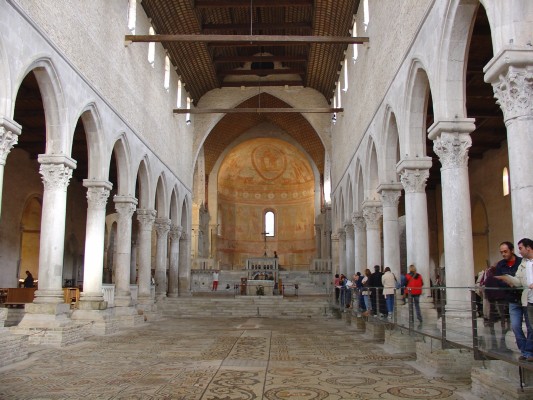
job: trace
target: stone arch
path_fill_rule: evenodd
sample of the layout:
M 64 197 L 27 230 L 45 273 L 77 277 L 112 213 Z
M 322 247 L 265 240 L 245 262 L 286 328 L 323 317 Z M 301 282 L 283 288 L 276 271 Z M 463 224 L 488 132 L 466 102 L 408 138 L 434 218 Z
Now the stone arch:
M 345 212 L 344 197 L 342 187 L 340 188 L 339 197 L 339 212 L 337 220 L 337 228 L 340 229 L 343 227 L 344 221 L 346 217 Z
M 362 211 L 362 203 L 364 202 L 365 198 L 365 185 L 362 167 L 362 166 L 359 159 L 356 164 L 356 191 L 357 189 L 356 198 L 356 210 L 358 211 Z
M 346 198 L 347 208 L 347 214 L 345 219 L 351 220 L 351 216 L 354 211 L 354 203 L 353 190 L 351 178 L 349 174 L 348 173 L 347 182 Z
M 42 98 L 45 115 L 46 131 L 46 154 L 70 154 L 70 137 L 66 120 L 66 116 L 61 114 L 67 109 L 64 98 L 61 82 L 52 61 L 46 58 L 41 58 L 32 62 L 17 79 L 16 87 L 19 88 L 25 77 L 31 72 L 33 72 L 37 81 Z M 18 89 L 13 93 L 12 105 L 14 104 L 18 91 Z
M 367 163 L 365 169 L 367 172 L 367 183 L 365 195 L 365 200 L 380 200 L 379 194 L 377 193 L 377 189 L 379 185 L 379 167 L 377 154 L 375 144 L 373 140 L 370 140 L 368 150 Z
M 126 135 L 122 134 L 116 140 L 112 150 L 115 156 L 117 171 L 117 186 L 116 190 L 118 195 L 125 196 L 133 194 L 130 172 L 130 158 L 131 160 L 129 145 Z
M 384 133 L 385 137 L 384 136 L 383 165 L 383 174 L 382 183 L 394 183 L 398 182 L 398 175 L 396 171 L 396 166 L 400 159 L 400 145 L 398 125 L 395 113 L 389 108 L 387 108 Z
M 137 173 L 137 191 L 136 196 L 138 200 L 138 209 L 150 209 L 153 205 L 151 193 L 152 192 L 150 182 L 151 182 L 150 177 L 149 163 L 147 157 L 145 157 L 140 161 Z
M 402 159 L 404 156 L 413 157 L 424 157 L 426 154 L 426 126 L 427 108 L 431 86 L 427 71 L 419 59 L 414 59 L 411 64 L 407 82 L 406 95 L 405 94 L 406 103 L 404 109 L 406 113 L 406 120 L 404 141 L 406 145 L 402 150 Z
M 179 193 L 176 187 L 174 187 L 171 194 L 169 206 L 170 216 L 171 221 L 172 225 L 178 225 L 180 213 L 179 212 L 178 197 L 179 199 L 178 193 Z
M 94 180 L 105 180 L 108 174 L 108 164 L 104 163 L 105 151 L 104 135 L 102 129 L 102 125 L 100 116 L 95 104 L 92 103 L 83 108 L 78 118 L 81 118 L 84 127 L 87 144 L 88 160 L 88 172 L 87 179 Z M 71 138 L 70 143 L 74 142 Z
M 11 100 L 11 77 L 9 65 L 7 62 L 7 54 L 6 54 L 2 38 L 0 36 L 0 116 L 11 116 L 12 114 L 13 103 Z
M 190 231 L 191 211 L 192 207 L 191 206 L 192 201 L 188 195 L 186 195 L 183 200 L 181 210 L 181 226 L 183 230 L 183 232 L 188 232 Z
M 441 59 L 439 69 L 439 95 L 434 104 L 435 120 L 454 118 L 465 118 L 467 114 L 466 110 L 465 73 L 471 36 L 477 10 L 480 5 L 479 0 L 452 0 L 448 6 L 441 39 L 440 49 L 438 53 L 444 55 Z
M 157 180 L 155 196 L 155 208 L 157 212 L 157 218 L 164 218 L 168 217 L 167 198 L 166 192 L 167 193 L 166 187 L 165 176 L 163 172 Z

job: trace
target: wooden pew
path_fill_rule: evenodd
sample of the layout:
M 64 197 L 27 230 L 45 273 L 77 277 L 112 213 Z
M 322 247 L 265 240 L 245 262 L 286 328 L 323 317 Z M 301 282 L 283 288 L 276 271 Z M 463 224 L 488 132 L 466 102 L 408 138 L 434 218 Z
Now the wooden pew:
M 37 288 L 8 288 L 7 292 L 7 296 L 6 300 L 4 304 L 7 307 L 19 307 L 25 305 L 23 304 L 32 303 L 34 299 L 34 293 Z

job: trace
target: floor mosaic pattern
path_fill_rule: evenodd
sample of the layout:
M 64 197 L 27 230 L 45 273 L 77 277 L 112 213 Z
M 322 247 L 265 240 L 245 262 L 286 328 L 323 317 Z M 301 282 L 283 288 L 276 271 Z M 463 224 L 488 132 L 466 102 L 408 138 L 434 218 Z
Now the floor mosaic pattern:
M 0 369 L 0 400 L 72 399 L 205 400 L 260 400 L 419 399 L 462 399 L 459 393 L 469 391 L 466 382 L 450 381 L 442 377 L 427 376 L 417 367 L 413 354 L 387 354 L 382 347 L 345 328 L 344 322 L 335 319 L 291 320 L 258 318 L 248 319 L 207 319 L 167 319 L 134 329 L 126 329 L 112 336 L 92 337 L 83 343 L 60 349 L 33 348 L 28 360 Z

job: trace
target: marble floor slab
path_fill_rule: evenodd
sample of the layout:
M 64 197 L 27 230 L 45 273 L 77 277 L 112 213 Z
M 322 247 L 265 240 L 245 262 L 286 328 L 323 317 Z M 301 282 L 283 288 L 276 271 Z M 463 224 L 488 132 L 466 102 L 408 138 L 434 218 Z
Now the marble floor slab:
M 461 399 L 460 393 L 469 391 L 468 381 L 453 381 L 437 376 L 427 376 L 416 364 L 414 354 L 387 354 L 380 345 L 370 342 L 358 333 L 347 330 L 344 322 L 336 319 L 292 319 L 243 318 L 222 319 L 218 318 L 174 319 L 168 318 L 137 328 L 127 328 L 114 335 L 88 338 L 85 342 L 60 349 L 32 348 L 30 356 L 27 360 L 0 369 L 0 399 L 12 400 L 65 399 L 249 400 L 262 399 L 268 400 L 409 399 Z

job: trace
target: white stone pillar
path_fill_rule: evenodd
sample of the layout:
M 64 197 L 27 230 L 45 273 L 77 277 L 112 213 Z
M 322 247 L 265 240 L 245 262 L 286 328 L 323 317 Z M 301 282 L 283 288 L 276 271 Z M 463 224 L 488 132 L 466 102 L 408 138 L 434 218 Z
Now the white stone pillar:
M 352 275 L 355 273 L 354 268 L 355 270 L 354 261 L 354 229 L 353 225 L 351 221 L 346 221 L 344 225 L 346 246 L 346 276 L 351 279 Z
M 413 264 L 417 268 L 417 272 L 422 275 L 425 286 L 429 286 L 430 281 L 429 266 L 429 229 L 428 222 L 427 201 L 425 189 L 432 161 L 429 157 L 425 157 L 418 159 L 405 159 L 400 162 L 397 167 L 405 193 L 406 231 L 407 253 L 407 265 Z M 424 297 L 431 293 L 427 290 L 423 290 Z
M 515 242 L 525 237 L 531 237 L 533 230 L 533 213 L 524 211 L 530 208 L 533 197 L 533 148 L 530 144 L 533 136 L 533 67 L 533 48 L 527 49 L 505 49 L 499 52 L 485 67 L 485 81 L 492 84 L 496 98 L 503 112 L 507 131 L 512 212 L 513 234 Z M 531 41 L 531 30 L 528 35 Z
M 156 214 L 156 210 L 146 209 L 137 209 L 137 218 L 139 222 L 138 238 L 139 248 L 139 257 L 138 280 L 139 289 L 138 294 L 139 303 L 150 303 L 151 279 L 151 256 L 152 230 Z
M 381 196 L 383 211 L 383 229 L 384 267 L 390 267 L 392 272 L 398 277 L 400 276 L 400 242 L 399 235 L 398 212 L 398 205 L 401 194 L 401 183 L 395 184 L 383 184 L 378 187 L 378 191 Z
M 172 225 L 169 232 L 170 242 L 170 252 L 169 275 L 169 284 L 168 297 L 177 297 L 179 293 L 179 274 L 179 268 L 180 240 L 182 232 L 182 227 L 180 226 Z
M 332 260 L 332 273 L 335 274 L 340 274 L 340 242 L 338 234 L 332 234 L 331 236 Z
M 190 271 L 191 249 L 191 243 L 190 234 L 182 232 L 180 239 L 179 252 L 178 280 L 178 288 L 180 296 L 186 296 L 190 295 Z
M 364 273 L 365 269 L 369 267 L 367 264 L 367 248 L 366 227 L 365 220 L 361 212 L 354 212 L 352 215 L 352 223 L 354 227 L 354 257 L 355 271 L 358 272 Z
M 132 285 L 137 284 L 137 241 L 136 239 L 132 239 L 131 244 L 130 265 L 130 284 Z
M 365 201 L 363 204 L 363 216 L 365 220 L 367 241 L 367 265 L 373 272 L 373 265 L 381 265 L 381 240 L 380 229 L 382 213 L 382 208 L 380 203 L 376 201 Z
M 168 290 L 167 276 L 168 234 L 170 229 L 171 221 L 167 218 L 157 218 L 155 221 L 155 227 L 157 234 L 156 264 L 155 272 L 156 290 L 156 299 L 165 298 Z
M 463 314 L 470 311 L 470 291 L 463 289 L 454 289 L 474 286 L 474 266 L 471 209 L 468 170 L 468 150 L 473 142 L 469 133 L 475 130 L 474 119 L 463 119 L 465 120 L 441 121 L 436 122 L 429 128 L 429 138 L 434 140 L 434 151 L 438 155 L 442 165 L 441 173 L 443 221 L 444 249 L 446 267 L 447 305 L 453 313 L 458 312 Z
M 62 276 L 64 253 L 67 187 L 73 171 L 76 167 L 76 161 L 64 155 L 50 155 L 46 154 L 37 156 L 44 186 L 41 225 L 39 265 L 39 288 L 36 292 L 34 303 L 63 303 L 64 299 L 62 287 Z
M 21 132 L 21 126 L 15 122 L 4 117 L 0 117 L 0 217 L 1 215 L 2 197 L 3 185 L 4 169 L 7 157 L 11 150 L 18 142 L 18 138 Z
M 105 228 L 106 208 L 107 202 L 112 185 L 109 181 L 104 181 L 92 180 L 84 179 L 83 184 L 87 189 L 87 195 L 88 207 L 87 212 L 84 263 L 83 290 L 80 295 L 80 309 L 105 309 L 102 288 L 103 268 L 105 237 Z
M 132 305 L 130 286 L 132 242 L 131 240 L 132 224 L 132 217 L 135 211 L 138 203 L 136 197 L 126 196 L 117 196 L 114 197 L 115 208 L 118 214 L 117 228 L 116 247 L 115 295 L 115 307 L 125 306 L 126 307 Z
M 340 273 L 345 275 L 345 277 L 347 273 L 346 258 L 346 234 L 343 228 L 338 230 L 339 255 L 339 267 Z
M 315 229 L 315 240 L 316 254 L 316 258 L 321 260 L 322 256 L 322 251 L 321 228 L 322 228 L 321 224 L 316 224 L 314 225 Z

